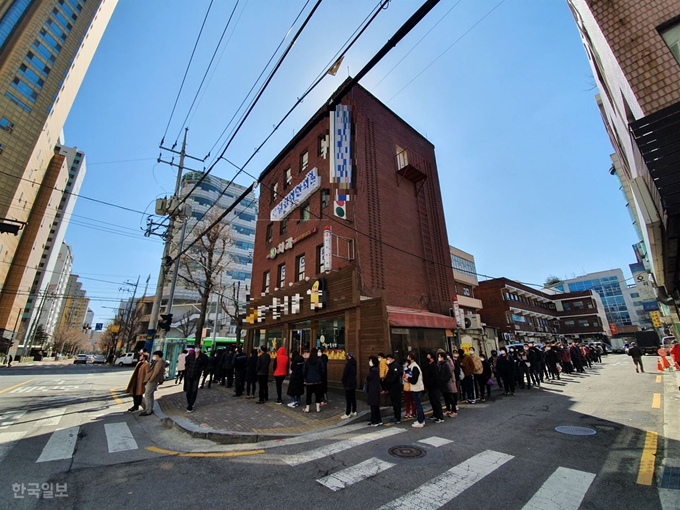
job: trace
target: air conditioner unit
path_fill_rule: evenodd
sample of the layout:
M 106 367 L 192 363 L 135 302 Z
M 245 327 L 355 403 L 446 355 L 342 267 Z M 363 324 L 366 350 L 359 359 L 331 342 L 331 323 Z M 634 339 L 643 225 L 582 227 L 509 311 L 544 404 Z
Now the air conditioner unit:
M 469 314 L 465 316 L 464 323 L 464 329 L 481 329 L 481 318 L 479 314 Z

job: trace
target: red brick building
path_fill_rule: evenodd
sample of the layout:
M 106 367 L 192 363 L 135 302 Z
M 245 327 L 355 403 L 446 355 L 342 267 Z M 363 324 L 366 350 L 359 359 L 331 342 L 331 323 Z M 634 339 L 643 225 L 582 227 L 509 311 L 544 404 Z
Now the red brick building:
M 403 357 L 409 349 L 430 350 L 447 346 L 456 322 L 449 314 L 454 289 L 445 220 L 433 145 L 358 84 L 346 90 L 344 84 L 325 106 L 317 112 L 261 174 L 258 226 L 255 239 L 251 295 L 245 326 L 251 346 L 265 345 L 303 351 L 323 345 L 329 349 L 329 380 L 339 380 L 347 351 L 353 352 L 364 373 L 369 356 L 392 351 Z
M 505 278 L 498 278 L 480 282 L 475 292 L 476 296 L 482 300 L 484 307 L 481 313 L 483 323 L 498 329 L 499 341 L 507 343 L 530 341 L 543 343 L 561 339 L 604 340 L 611 335 L 602 303 L 598 294 L 591 290 L 571 293 L 549 294 Z

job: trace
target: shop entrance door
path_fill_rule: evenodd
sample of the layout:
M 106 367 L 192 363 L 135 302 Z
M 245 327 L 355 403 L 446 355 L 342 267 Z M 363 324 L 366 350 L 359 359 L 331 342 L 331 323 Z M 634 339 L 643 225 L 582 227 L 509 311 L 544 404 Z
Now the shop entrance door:
M 290 353 L 297 352 L 302 355 L 305 352 L 309 352 L 311 348 L 311 321 L 303 321 L 305 322 L 296 323 L 291 325 L 290 334 Z

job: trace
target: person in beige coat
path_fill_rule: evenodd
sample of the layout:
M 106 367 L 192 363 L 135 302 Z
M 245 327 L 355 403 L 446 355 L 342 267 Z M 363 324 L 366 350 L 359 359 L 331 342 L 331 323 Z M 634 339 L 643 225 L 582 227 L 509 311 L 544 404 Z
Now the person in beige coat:
M 153 354 L 153 361 L 145 379 L 144 407 L 145 411 L 140 414 L 140 416 L 148 416 L 153 413 L 154 394 L 159 384 L 164 381 L 165 371 L 165 361 L 162 357 L 163 353 L 162 351 L 155 351 Z
M 147 353 L 142 353 L 139 358 L 138 362 L 130 379 L 126 392 L 127 394 L 131 394 L 133 398 L 133 406 L 127 410 L 129 412 L 133 412 L 139 410 L 140 406 L 144 407 L 143 399 L 145 380 L 149 368 L 148 357 Z

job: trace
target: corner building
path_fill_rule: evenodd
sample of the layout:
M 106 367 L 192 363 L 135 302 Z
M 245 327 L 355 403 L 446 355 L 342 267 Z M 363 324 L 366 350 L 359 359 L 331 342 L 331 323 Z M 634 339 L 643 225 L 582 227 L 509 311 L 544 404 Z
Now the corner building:
M 357 359 L 361 378 L 367 373 L 369 356 L 393 351 L 400 358 L 413 348 L 421 353 L 449 347 L 456 324 L 449 312 L 455 293 L 434 146 L 366 90 L 346 82 L 297 134 L 260 175 L 259 215 L 255 241 L 251 295 L 246 312 L 247 345 L 302 352 L 325 345 L 329 354 L 329 382 L 340 381 L 346 352 L 352 352 Z

